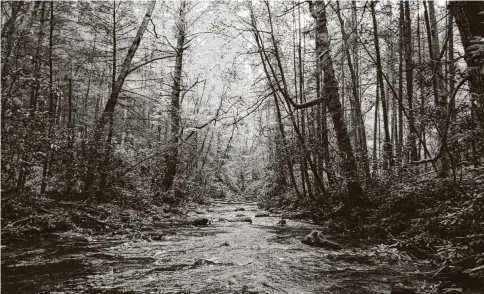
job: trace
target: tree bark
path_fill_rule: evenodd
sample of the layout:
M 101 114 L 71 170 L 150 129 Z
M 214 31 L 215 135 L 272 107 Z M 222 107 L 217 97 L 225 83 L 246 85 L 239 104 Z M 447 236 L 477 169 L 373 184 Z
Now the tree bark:
M 50 1 L 50 18 L 49 41 L 49 58 L 48 62 L 49 66 L 49 116 L 47 136 L 52 140 L 52 134 L 54 133 L 55 123 L 54 97 L 53 88 L 53 42 L 54 20 L 54 12 L 53 1 Z M 48 150 L 44 159 L 43 165 L 41 186 L 40 189 L 40 193 L 44 195 L 47 185 L 47 179 L 49 175 L 49 162 L 52 163 L 54 155 L 54 150 L 50 147 L 51 143 L 49 141 Z
M 383 71 L 381 60 L 380 51 L 377 22 L 375 8 L 376 2 L 371 2 L 370 6 L 371 8 L 373 23 L 373 33 L 375 45 L 376 57 L 377 74 L 377 78 L 380 88 L 380 96 L 382 108 L 383 115 L 384 133 L 384 168 L 386 169 L 394 165 L 392 152 L 392 148 L 390 134 L 389 129 L 388 114 L 383 77 L 382 71 Z
M 413 100 L 413 77 L 412 42 L 411 26 L 410 9 L 409 1 L 405 1 L 405 19 L 404 24 L 405 38 L 405 61 L 406 83 L 407 96 L 409 119 L 409 124 L 415 124 L 415 116 Z M 407 140 L 410 151 L 410 161 L 417 161 L 418 157 L 416 144 L 415 137 L 416 136 L 412 129 L 409 126 L 408 136 Z
M 482 42 L 479 47 L 477 41 L 484 36 L 484 2 L 480 1 L 453 1 L 449 3 L 450 10 L 455 19 L 465 51 L 465 60 L 468 67 L 468 71 L 471 87 L 473 104 L 476 110 L 476 117 L 481 126 L 481 130 L 484 130 L 484 71 L 483 69 L 484 65 L 482 53 L 478 53 L 479 48 L 482 48 Z
M 339 98 L 339 88 L 338 83 L 335 77 L 332 58 L 330 52 L 330 42 L 327 25 L 327 20 L 325 7 L 326 7 L 325 1 L 318 1 L 316 2 L 309 2 L 311 13 L 316 23 L 316 37 L 321 43 L 321 52 L 318 52 L 321 57 L 321 68 L 323 69 L 324 91 L 323 98 L 327 99 L 328 103 L 328 108 L 331 113 L 333 123 L 336 135 L 338 146 L 342 155 L 343 163 L 343 169 L 345 173 L 345 178 L 347 182 L 348 204 L 358 206 L 363 204 L 364 193 L 358 177 L 358 169 L 345 122 L 343 118 L 342 107 Z
M 178 158 L 178 150 L 180 126 L 180 104 L 181 78 L 183 60 L 183 56 L 185 44 L 185 35 L 186 23 L 185 19 L 186 9 L 186 2 L 182 1 L 180 5 L 179 14 L 176 27 L 177 27 L 177 41 L 175 65 L 171 98 L 170 116 L 171 124 L 171 139 L 169 145 L 168 152 L 166 156 L 165 170 L 163 178 L 161 182 L 161 187 L 163 191 L 167 191 L 172 187 L 177 170 Z
M 361 109 L 361 104 L 359 92 L 358 87 L 358 78 L 356 68 L 353 64 L 348 43 L 349 37 L 345 30 L 343 18 L 341 16 L 339 2 L 336 1 L 337 9 L 335 10 L 340 23 L 340 27 L 343 38 L 344 45 L 343 45 L 347 63 L 349 69 L 351 80 L 351 87 L 353 99 L 352 105 L 354 106 L 356 128 L 357 130 L 356 135 L 357 139 L 354 141 L 358 143 L 358 147 L 360 158 L 361 163 L 365 174 L 365 182 L 370 178 L 370 172 L 368 156 L 368 152 L 366 136 L 366 132 L 363 119 L 363 115 Z M 356 55 L 355 60 L 356 62 Z
M 439 160 L 440 164 L 439 175 L 441 177 L 445 177 L 449 176 L 450 168 L 450 160 L 449 155 L 444 137 L 444 126 L 446 119 L 447 100 L 445 90 L 445 85 L 443 79 L 442 69 L 440 59 L 440 49 L 438 33 L 438 25 L 436 19 L 434 1 L 425 1 L 424 6 L 427 29 L 427 33 L 431 33 L 428 38 L 430 56 L 433 72 L 433 82 L 434 98 L 437 111 L 438 129 L 440 148 L 440 155 Z M 427 8 L 427 4 L 428 2 L 428 11 Z
M 37 46 L 35 56 L 33 59 L 34 75 L 34 85 L 31 90 L 30 109 L 31 117 L 35 117 L 36 112 L 38 95 L 39 95 L 40 84 L 41 64 L 42 46 L 44 38 L 44 26 L 45 20 L 44 16 L 45 12 L 45 6 L 46 2 L 42 2 L 41 16 L 39 28 L 39 33 L 37 41 Z

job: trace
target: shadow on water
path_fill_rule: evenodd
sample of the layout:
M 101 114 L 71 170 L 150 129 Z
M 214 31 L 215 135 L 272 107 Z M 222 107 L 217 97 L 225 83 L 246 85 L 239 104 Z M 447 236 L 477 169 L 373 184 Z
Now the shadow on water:
M 49 285 L 54 281 L 66 281 L 71 279 L 88 275 L 92 272 L 89 266 L 83 263 L 82 261 L 74 259 L 63 259 L 56 261 L 50 260 L 49 263 L 35 264 L 31 265 L 27 264 L 21 265 L 16 265 L 15 262 L 2 262 L 2 286 L 1 284 L 2 293 L 36 293 L 45 287 Z

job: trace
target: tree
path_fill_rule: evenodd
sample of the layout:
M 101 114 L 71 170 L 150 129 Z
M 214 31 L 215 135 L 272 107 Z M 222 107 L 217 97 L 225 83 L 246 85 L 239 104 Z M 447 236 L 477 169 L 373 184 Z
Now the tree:
M 151 18 L 151 15 L 157 1 L 152 0 L 149 4 L 142 22 L 139 27 L 136 35 L 128 51 L 111 91 L 110 97 L 105 106 L 102 116 L 98 121 L 94 130 L 92 154 L 91 159 L 85 178 L 84 189 L 87 194 L 91 193 L 94 179 L 94 170 L 100 159 L 98 150 L 99 146 L 105 146 L 105 138 L 106 126 L 109 122 L 108 135 L 108 145 L 111 143 L 110 140 L 112 136 L 112 129 L 114 121 L 114 111 L 123 85 L 126 78 L 130 72 L 131 63 L 134 57 Z M 111 149 L 108 147 L 104 156 L 109 159 Z
M 465 58 L 468 68 L 468 72 L 471 88 L 471 92 L 473 96 L 473 106 L 476 110 L 476 116 L 483 131 L 484 129 L 484 76 L 482 68 L 484 65 L 484 60 L 482 52 L 482 42 L 480 39 L 484 34 L 484 25 L 483 20 L 484 3 L 480 1 L 473 2 L 461 1 L 453 1 L 449 4 L 450 10 L 454 17 L 459 30 L 465 53 Z
M 171 123 L 171 135 L 170 144 L 166 158 L 165 169 L 163 178 L 161 182 L 161 187 L 163 191 L 169 190 L 172 186 L 177 171 L 178 157 L 178 146 L 180 139 L 180 97 L 183 60 L 183 56 L 186 44 L 186 2 L 183 0 L 180 4 L 179 12 L 176 27 L 177 40 L 175 66 L 173 76 L 173 83 L 171 97 L 170 117 Z
M 343 169 L 345 172 L 345 177 L 347 182 L 348 204 L 357 206 L 363 204 L 364 193 L 358 178 L 358 171 L 356 161 L 351 144 L 345 121 L 344 121 L 341 103 L 339 99 L 339 88 L 335 76 L 332 58 L 330 52 L 330 42 L 327 25 L 326 6 L 324 1 L 310 2 L 310 8 L 312 16 L 315 20 L 316 32 L 316 37 L 320 42 L 320 47 L 321 65 L 323 72 L 323 80 L 324 84 L 323 95 L 323 99 L 327 99 L 328 108 L 331 113 L 333 124 L 335 130 L 338 145 L 343 158 Z
M 370 6 L 372 14 L 373 26 L 373 33 L 375 45 L 376 58 L 377 76 L 377 81 L 379 84 L 380 94 L 380 98 L 382 106 L 384 129 L 384 148 L 383 146 L 385 156 L 384 159 L 385 169 L 394 165 L 392 148 L 389 128 L 389 124 L 387 104 L 387 100 L 385 95 L 385 91 L 383 75 L 383 69 L 381 59 L 381 51 L 379 43 L 378 28 L 375 9 L 376 2 L 371 2 Z

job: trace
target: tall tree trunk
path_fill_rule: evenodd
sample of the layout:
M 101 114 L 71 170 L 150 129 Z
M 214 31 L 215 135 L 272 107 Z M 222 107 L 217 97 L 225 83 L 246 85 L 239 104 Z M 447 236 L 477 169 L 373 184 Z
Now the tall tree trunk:
M 53 42 L 54 20 L 54 5 L 53 1 L 50 1 L 50 18 L 49 41 L 49 58 L 48 62 L 49 66 L 49 117 L 47 135 L 53 142 L 53 135 L 55 131 L 55 115 L 54 102 L 53 79 Z M 47 155 L 44 159 L 42 173 L 42 178 L 40 190 L 40 194 L 44 194 L 47 186 L 47 179 L 49 175 L 49 166 L 53 161 L 55 151 L 51 147 L 49 142 L 48 150 L 46 153 Z M 44 10 L 44 4 L 43 7 Z
M 311 13 L 316 22 L 316 37 L 321 43 L 321 67 L 324 73 L 323 77 L 325 89 L 323 93 L 328 102 L 328 108 L 331 113 L 333 123 L 336 135 L 338 146 L 342 155 L 343 163 L 343 169 L 345 173 L 345 178 L 347 182 L 348 204 L 356 206 L 363 204 L 364 194 L 358 176 L 358 170 L 356 160 L 354 155 L 346 125 L 343 116 L 341 103 L 339 99 L 339 87 L 335 76 L 332 59 L 330 52 L 330 42 L 327 25 L 327 20 L 325 7 L 326 7 L 325 1 L 309 2 Z
M 375 8 L 376 2 L 371 2 L 370 6 L 371 8 L 373 23 L 373 34 L 374 38 L 376 55 L 377 77 L 378 82 L 380 87 L 380 91 L 383 116 L 384 132 L 384 168 L 386 169 L 390 166 L 394 165 L 392 152 L 392 148 L 389 127 L 388 114 L 383 77 L 383 70 L 381 61 L 378 31 Z
M 333 170 L 331 166 L 331 161 L 330 156 L 327 119 L 327 100 L 322 100 L 322 103 L 318 105 L 318 110 L 320 121 L 318 125 L 320 128 L 317 133 L 321 143 L 321 153 L 322 155 L 320 169 L 321 171 L 325 170 L 330 188 L 334 185 L 335 178 Z M 316 90 L 317 100 L 322 98 L 322 77 L 321 58 L 318 54 L 316 61 Z M 316 39 L 316 52 L 321 52 L 320 43 L 318 39 Z
M 363 119 L 363 115 L 361 109 L 361 104 L 359 92 L 358 87 L 358 78 L 356 68 L 353 64 L 348 43 L 349 37 L 346 32 L 344 26 L 344 22 L 340 10 L 339 2 L 336 1 L 337 9 L 335 10 L 340 23 L 340 27 L 343 38 L 344 45 L 343 46 L 346 58 L 347 64 L 349 69 L 351 80 L 351 87 L 353 99 L 353 105 L 352 109 L 355 113 L 356 134 L 357 140 L 354 140 L 357 144 L 355 148 L 358 148 L 360 157 L 361 164 L 365 173 L 365 182 L 370 178 L 370 170 L 369 165 L 367 143 L 366 136 L 366 132 Z M 356 19 L 354 24 L 356 27 Z M 355 42 L 357 40 L 352 40 Z M 356 61 L 356 56 L 354 56 Z
M 111 157 L 113 150 L 112 142 L 112 138 L 114 130 L 114 114 L 109 116 L 108 130 L 108 134 L 106 142 L 101 144 L 105 146 L 104 151 L 104 155 L 103 163 L 99 167 L 100 180 L 99 181 L 99 191 L 104 191 L 107 181 L 108 174 Z M 115 90 L 116 77 L 117 69 L 117 33 L 116 4 L 117 6 L 116 0 L 112 2 L 113 11 L 112 9 L 112 55 L 111 78 L 111 93 Z
M 304 104 L 304 80 L 303 73 L 302 50 L 302 45 L 301 22 L 300 6 L 298 7 L 297 30 L 297 70 L 295 65 L 295 70 L 294 75 L 298 77 L 298 82 L 297 87 L 295 92 L 300 94 L 295 96 L 299 96 L 299 102 Z M 307 170 L 306 158 L 304 148 L 301 144 L 299 157 L 300 165 L 299 164 L 300 170 L 302 189 L 303 196 L 306 197 L 310 191 L 306 187 L 309 182 L 309 178 Z M 303 138 L 307 138 L 305 131 L 306 126 L 305 121 L 305 110 L 303 109 L 298 113 L 296 113 L 297 126 L 300 130 L 301 134 Z
M 289 151 L 287 142 L 286 135 L 282 121 L 281 111 L 280 108 L 278 99 L 276 94 L 274 90 L 273 92 L 273 96 L 276 108 L 277 121 L 279 129 L 280 134 L 282 139 L 283 147 L 287 164 L 289 170 L 289 174 L 291 182 L 292 185 L 296 193 L 297 198 L 301 200 L 301 193 L 297 185 L 297 183 L 294 175 L 294 171 L 293 164 L 291 159 L 292 157 Z
M 405 61 L 406 83 L 407 96 L 409 119 L 409 125 L 415 125 L 415 116 L 413 100 L 413 67 L 412 52 L 413 48 L 412 44 L 411 23 L 409 2 L 407 0 L 405 3 L 405 19 L 404 24 L 405 38 Z M 417 148 L 415 140 L 416 136 L 411 127 L 409 127 L 408 136 L 407 140 L 410 151 L 410 161 L 414 161 L 418 160 Z
M 183 55 L 185 47 L 185 36 L 186 22 L 185 18 L 186 12 L 186 2 L 183 0 L 180 4 L 179 13 L 176 27 L 177 29 L 177 41 L 175 67 L 173 77 L 173 84 L 171 98 L 170 114 L 171 126 L 171 138 L 166 159 L 164 175 L 161 184 L 162 191 L 167 191 L 172 187 L 177 170 L 178 158 L 178 150 L 180 126 L 180 101 L 181 79 L 183 60 Z
M 424 11 L 426 19 L 426 23 L 428 36 L 429 50 L 433 73 L 433 87 L 435 104 L 437 108 L 438 130 L 440 145 L 440 149 L 439 160 L 440 164 L 439 175 L 441 177 L 445 177 L 449 176 L 450 168 L 450 160 L 446 142 L 445 143 L 444 127 L 446 119 L 447 97 L 446 99 L 445 87 L 440 59 L 440 49 L 438 33 L 438 25 L 436 19 L 434 1 L 424 1 Z
M 465 60 L 467 64 L 469 77 L 475 110 L 476 110 L 475 116 L 481 126 L 481 130 L 484 130 L 484 61 L 483 63 L 482 53 L 479 54 L 479 49 L 483 46 L 471 46 L 477 41 L 484 36 L 484 17 L 483 13 L 484 9 L 484 2 L 480 1 L 453 1 L 449 3 L 450 10 L 454 17 L 460 34 L 465 53 Z
M 418 68 L 420 69 L 418 72 L 418 79 L 420 99 L 420 108 L 419 112 L 422 117 L 425 112 L 425 107 L 424 82 L 424 77 L 422 67 L 422 44 L 420 36 L 421 36 L 421 18 L 419 13 L 417 21 L 418 50 Z M 422 152 L 420 151 L 426 143 L 426 125 L 424 121 L 421 121 L 419 130 L 422 139 L 419 143 L 419 157 Z M 427 154 L 423 151 L 423 158 L 427 160 Z M 424 172 L 428 171 L 427 170 L 427 165 L 425 162 L 424 167 Z M 419 10 L 419 5 L 418 8 Z
M 37 101 L 39 93 L 40 86 L 41 64 L 42 46 L 44 38 L 44 26 L 45 20 L 44 16 L 45 12 L 45 6 L 46 2 L 42 2 L 41 16 L 39 28 L 39 33 L 37 41 L 37 46 L 35 56 L 33 59 L 34 75 L 34 84 L 31 91 L 30 108 L 31 117 L 35 117 L 36 112 L 37 108 Z
M 399 18 L 399 67 L 398 71 L 399 73 L 398 96 L 398 101 L 403 101 L 403 67 L 404 45 L 404 37 L 405 39 L 404 24 L 405 17 L 404 10 L 403 1 L 400 1 L 399 4 L 400 17 Z M 400 107 L 398 107 L 398 124 L 396 154 L 397 162 L 399 165 L 402 163 L 403 139 L 403 109 Z
M 373 165 L 372 169 L 373 169 L 374 176 L 375 178 L 378 174 L 378 145 L 379 137 L 378 139 L 379 119 L 379 106 L 380 100 L 379 98 L 380 94 L 379 89 L 379 85 L 377 82 L 376 88 L 374 112 L 374 118 L 373 139 L 373 159 Z

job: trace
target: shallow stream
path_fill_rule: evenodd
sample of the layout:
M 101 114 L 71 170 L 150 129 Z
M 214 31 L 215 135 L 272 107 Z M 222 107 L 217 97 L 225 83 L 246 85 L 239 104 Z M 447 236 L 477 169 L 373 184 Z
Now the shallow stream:
M 190 217 L 207 217 L 213 219 L 213 223 L 205 227 L 172 224 L 153 221 L 152 226 L 140 229 L 139 239 L 136 235 L 116 234 L 96 234 L 89 236 L 87 241 L 81 238 L 61 238 L 47 237 L 34 240 L 2 240 L 2 293 L 301 293 L 390 293 L 392 282 L 408 281 L 418 288 L 425 286 L 425 281 L 416 273 L 420 270 L 410 262 L 399 261 L 397 256 L 390 260 L 387 252 L 382 250 L 380 255 L 377 245 L 371 245 L 336 237 L 331 238 L 343 246 L 345 250 L 333 251 L 311 247 L 300 243 L 301 238 L 317 227 L 307 222 L 288 220 L 286 226 L 278 226 L 279 217 L 253 217 L 260 211 L 255 203 L 234 204 L 214 203 L 209 210 L 203 210 L 204 215 L 193 213 Z M 252 217 L 253 223 L 224 221 L 242 215 Z M 234 212 L 237 207 L 246 210 Z

